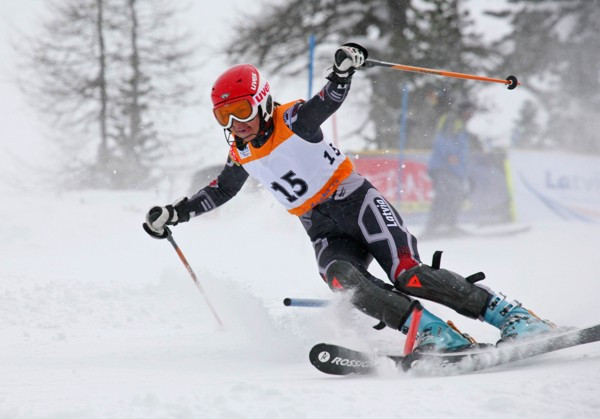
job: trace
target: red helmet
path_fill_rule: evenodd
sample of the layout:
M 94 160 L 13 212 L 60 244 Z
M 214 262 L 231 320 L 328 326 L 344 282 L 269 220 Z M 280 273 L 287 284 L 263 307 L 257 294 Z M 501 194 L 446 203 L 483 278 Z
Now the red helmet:
M 269 84 L 262 77 L 257 68 L 249 64 L 241 64 L 232 67 L 223 73 L 215 82 L 212 88 L 211 98 L 213 103 L 213 112 L 218 122 L 226 129 L 230 128 L 234 119 L 244 122 L 251 120 L 258 114 L 263 122 L 267 122 L 272 116 L 274 107 Z

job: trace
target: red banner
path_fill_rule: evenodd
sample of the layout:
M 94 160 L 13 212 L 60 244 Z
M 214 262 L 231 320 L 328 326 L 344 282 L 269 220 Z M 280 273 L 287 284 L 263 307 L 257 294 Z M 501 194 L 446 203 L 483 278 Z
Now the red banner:
M 402 164 L 399 155 L 393 154 L 357 154 L 354 158 L 354 164 L 358 172 L 368 178 L 375 187 L 403 213 L 426 212 L 429 208 L 432 197 L 432 187 L 427 172 L 427 155 L 405 155 L 402 159 Z

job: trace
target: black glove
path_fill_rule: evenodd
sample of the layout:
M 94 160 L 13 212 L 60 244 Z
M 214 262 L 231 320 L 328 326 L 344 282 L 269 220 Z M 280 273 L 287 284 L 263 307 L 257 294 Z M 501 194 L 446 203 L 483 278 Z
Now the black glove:
M 173 204 L 164 206 L 153 206 L 148 212 L 146 216 L 146 222 L 142 224 L 144 229 L 152 238 L 163 239 L 170 235 L 166 225 L 176 225 L 181 222 L 187 222 L 190 218 L 190 214 L 186 207 L 188 197 L 177 199 Z
M 352 43 L 346 43 L 337 49 L 334 55 L 334 65 L 328 69 L 328 72 L 326 78 L 331 82 L 343 84 L 348 83 L 356 69 L 364 65 L 365 60 L 368 56 L 368 52 L 365 48 L 358 44 Z

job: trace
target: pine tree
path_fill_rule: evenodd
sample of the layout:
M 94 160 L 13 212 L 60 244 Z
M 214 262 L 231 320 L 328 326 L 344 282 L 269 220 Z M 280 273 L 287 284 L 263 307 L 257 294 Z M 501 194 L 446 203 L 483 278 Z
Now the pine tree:
M 538 108 L 532 100 L 526 100 L 519 113 L 519 117 L 516 122 L 516 126 L 518 130 L 517 138 L 513 141 L 513 145 L 519 148 L 535 148 L 540 149 L 548 146 L 544 142 L 544 138 L 541 134 L 541 129 L 537 121 L 538 113 L 539 115 Z
M 597 116 L 600 111 L 600 11 L 598 1 L 576 0 L 561 2 L 546 0 L 512 0 L 510 9 L 492 15 L 510 22 L 514 30 L 498 42 L 497 48 L 505 51 L 504 68 L 518 68 L 523 87 L 534 93 L 539 107 L 546 112 L 548 123 L 543 130 L 544 143 L 548 146 L 576 151 L 600 153 L 600 143 L 598 136 L 600 121 Z
M 66 182 L 72 186 L 85 187 L 144 188 L 150 186 L 161 173 L 157 163 L 170 153 L 170 145 L 177 136 L 169 131 L 171 121 L 178 111 L 189 106 L 193 101 L 194 84 L 191 78 L 193 67 L 193 51 L 189 44 L 189 35 L 174 31 L 173 20 L 178 12 L 165 0 L 140 1 L 136 0 L 64 0 L 51 3 L 51 19 L 45 22 L 40 37 L 27 38 L 28 46 L 24 52 L 20 85 L 35 107 L 50 122 L 65 160 L 62 172 Z

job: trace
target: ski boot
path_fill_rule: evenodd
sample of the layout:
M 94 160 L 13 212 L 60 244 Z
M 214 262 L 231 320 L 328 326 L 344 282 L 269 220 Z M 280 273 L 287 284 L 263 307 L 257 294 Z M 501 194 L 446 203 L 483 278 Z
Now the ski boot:
M 408 326 L 406 346 L 404 351 L 405 355 L 400 364 L 404 371 L 415 368 L 423 360 L 426 369 L 435 368 L 445 368 L 461 361 L 467 356 L 464 352 L 479 348 L 484 348 L 490 345 L 478 343 L 468 335 L 462 333 L 450 322 L 445 322 L 425 309 L 416 308 L 409 317 L 402 331 Z M 445 354 L 439 358 L 435 354 Z
M 478 344 L 469 336 L 461 333 L 451 324 L 445 322 L 425 309 L 422 309 L 420 320 L 418 324 L 414 349 L 411 351 L 416 353 L 431 352 L 454 352 L 472 348 Z M 417 311 L 413 311 L 407 320 L 404 326 L 411 325 L 413 328 L 412 322 L 413 316 L 417 315 Z M 409 348 L 405 348 L 405 352 L 408 352 Z
M 518 301 L 507 302 L 503 294 L 499 295 L 493 295 L 484 314 L 484 321 L 498 328 L 501 333 L 501 338 L 497 343 L 497 345 L 510 341 L 531 337 L 541 334 L 550 332 L 556 329 L 556 325 L 546 320 L 543 320 L 529 310 L 525 309 Z

